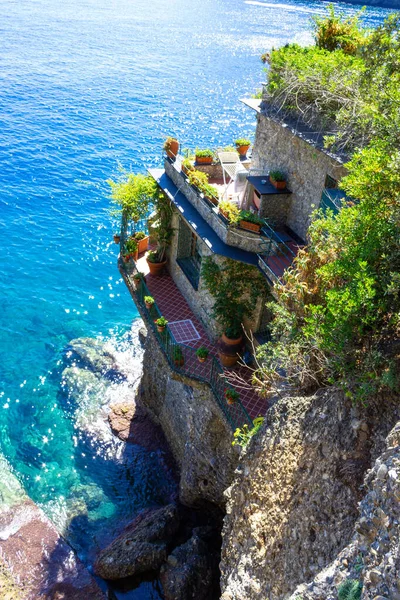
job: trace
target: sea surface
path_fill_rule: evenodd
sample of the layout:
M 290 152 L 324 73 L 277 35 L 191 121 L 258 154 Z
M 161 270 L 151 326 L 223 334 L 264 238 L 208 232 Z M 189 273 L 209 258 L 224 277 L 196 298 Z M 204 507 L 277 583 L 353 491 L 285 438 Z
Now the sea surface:
M 87 562 L 104 529 L 116 529 L 143 508 L 164 502 L 174 484 L 167 470 L 159 477 L 161 455 L 135 447 L 129 455 L 109 456 L 109 446 L 100 442 L 83 450 L 75 413 L 62 394 L 63 351 L 70 340 L 81 336 L 102 339 L 119 352 L 122 361 L 135 360 L 136 342 L 128 332 L 138 314 L 116 268 L 117 250 L 111 238 L 118 225 L 110 215 L 107 178 L 118 176 L 120 166 L 138 172 L 160 164 L 163 139 L 170 133 L 178 137 L 183 147 L 229 146 L 237 137 L 254 136 L 255 115 L 238 100 L 257 91 L 265 79 L 260 54 L 290 41 L 310 42 L 310 16 L 324 11 L 328 2 L 235 0 L 0 0 L 0 355 L 0 449 L 33 500 L 41 505 Z M 73 499 L 87 496 L 89 489 L 103 495 L 102 503 L 86 502 L 86 517 L 93 535 L 77 536 L 69 532 L 68 523 L 78 509 Z M 363 18 L 368 25 L 378 25 L 390 11 L 368 7 Z M 151 584 L 140 587 L 130 598 L 158 598 Z M 353 14 L 359 7 L 335 3 L 347 14 Z

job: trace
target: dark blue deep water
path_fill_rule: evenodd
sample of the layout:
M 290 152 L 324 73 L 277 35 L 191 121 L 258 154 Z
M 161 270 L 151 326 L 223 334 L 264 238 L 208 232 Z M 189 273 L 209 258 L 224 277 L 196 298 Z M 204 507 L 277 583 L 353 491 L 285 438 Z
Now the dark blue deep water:
M 163 137 L 174 133 L 184 146 L 229 145 L 237 136 L 253 136 L 255 116 L 238 102 L 240 97 L 253 93 L 264 79 L 259 56 L 264 51 L 289 41 L 308 42 L 310 14 L 322 11 L 328 3 L 299 1 L 285 3 L 244 0 L 41 0 L 0 0 L 0 223 L 1 227 L 0 250 L 0 416 L 1 450 L 31 497 L 63 528 L 76 509 L 76 499 L 97 487 L 103 495 L 102 503 L 86 502 L 86 516 L 93 530 L 103 527 L 106 517 L 122 522 L 145 506 L 165 501 L 170 476 L 156 477 L 161 456 L 137 448 L 129 459 L 109 460 L 101 444 L 82 452 L 74 411 L 67 409 L 60 394 L 61 352 L 70 339 L 83 336 L 102 338 L 129 355 L 130 347 L 126 335 L 137 313 L 116 269 L 116 246 L 111 242 L 114 225 L 109 215 L 106 179 L 118 173 L 118 163 L 129 169 L 144 171 L 146 167 L 159 164 Z M 388 11 L 369 7 L 364 18 L 371 26 L 380 23 Z M 70 540 L 84 557 L 92 541 L 77 542 L 71 533 Z M 342 4 L 345 13 L 353 13 L 357 8 Z

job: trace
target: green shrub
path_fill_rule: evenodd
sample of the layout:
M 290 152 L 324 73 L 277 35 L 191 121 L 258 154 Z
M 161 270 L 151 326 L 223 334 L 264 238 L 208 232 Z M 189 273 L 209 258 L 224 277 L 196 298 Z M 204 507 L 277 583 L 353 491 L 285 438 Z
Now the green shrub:
M 236 205 L 231 202 L 227 201 L 223 201 L 219 203 L 219 208 L 220 212 L 224 213 L 224 215 L 228 220 L 231 225 L 235 225 L 239 222 L 240 218 L 240 210 Z
M 274 181 L 281 182 L 286 181 L 286 177 L 285 173 L 279 170 L 271 170 L 269 174 L 270 178 L 274 180 Z
M 144 299 L 145 303 L 148 304 L 153 305 L 155 302 L 154 298 L 150 296 L 145 296 Z
M 134 234 L 134 236 L 135 240 L 139 241 L 145 239 L 147 237 L 144 231 L 139 231 Z
M 251 141 L 249 139 L 245 138 L 240 138 L 236 140 L 235 139 L 235 143 L 236 147 L 246 146 L 250 146 L 251 145 Z
M 358 200 L 345 206 L 335 215 L 330 211 L 315 213 L 308 234 L 308 247 L 299 251 L 291 269 L 286 271 L 283 282 L 275 286 L 277 303 L 269 305 L 274 316 L 270 329 L 274 340 L 258 349 L 260 368 L 254 379 L 255 384 L 264 394 L 275 393 L 277 382 L 283 378 L 298 390 L 313 391 L 320 386 L 339 385 L 348 397 L 364 402 L 379 392 L 400 391 L 400 358 L 395 346 L 400 334 L 400 143 L 400 42 L 400 16 L 391 16 L 376 31 L 370 32 L 356 56 L 345 54 L 341 48 L 332 52 L 318 48 L 283 48 L 271 57 L 271 86 L 284 89 L 290 72 L 296 79 L 299 92 L 299 101 L 312 102 L 322 90 L 327 91 L 327 97 L 341 98 L 335 116 L 339 139 L 350 149 L 356 139 L 362 140 L 362 148 L 353 153 L 350 161 L 345 164 L 349 174 L 339 183 L 348 196 Z M 323 117 L 330 116 L 322 97 L 319 107 Z M 342 83 L 346 88 L 344 96 L 340 91 Z
M 125 245 L 125 249 L 127 253 L 135 254 L 138 249 L 138 245 L 137 241 L 133 238 L 129 238 L 126 242 Z
M 156 325 L 160 327 L 164 327 L 168 324 L 168 320 L 163 316 L 162 316 L 155 321 Z
M 173 357 L 174 357 L 174 361 L 179 362 L 180 362 L 185 359 L 182 351 L 182 349 L 178 346 L 174 348 Z
M 238 445 L 244 448 L 247 446 L 251 439 L 260 429 L 265 420 L 264 417 L 259 416 L 253 420 L 253 427 L 251 428 L 245 423 L 242 428 L 237 428 L 233 434 L 234 438 L 232 445 Z
M 196 350 L 196 354 L 198 358 L 202 358 L 205 359 L 207 358 L 209 354 L 209 350 L 203 346 L 202 346 Z
M 357 580 L 348 579 L 338 586 L 338 600 L 360 600 L 362 592 L 362 584 Z
M 265 223 L 264 222 L 259 216 L 254 213 L 250 211 L 245 210 L 241 210 L 239 216 L 239 220 L 244 220 L 261 226 Z
M 226 388 L 225 391 L 225 397 L 227 400 L 228 401 L 233 402 L 237 402 L 238 401 L 240 396 L 238 392 L 235 389 L 231 388 Z
M 200 149 L 196 148 L 195 153 L 195 157 L 204 158 L 213 158 L 214 156 L 214 152 L 210 149 Z
M 154 179 L 150 175 L 135 174 L 122 171 L 121 177 L 118 181 L 108 180 L 107 182 L 111 189 L 111 197 L 113 202 L 120 207 L 120 211 L 126 220 L 135 222 L 147 217 L 150 209 L 154 204 L 158 195 L 157 185 Z

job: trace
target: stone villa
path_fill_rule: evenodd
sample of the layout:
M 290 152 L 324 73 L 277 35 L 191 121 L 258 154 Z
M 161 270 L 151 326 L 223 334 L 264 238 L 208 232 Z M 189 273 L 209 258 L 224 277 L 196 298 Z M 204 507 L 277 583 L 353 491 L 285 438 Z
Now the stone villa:
M 144 377 L 141 396 L 144 403 L 163 428 L 181 469 L 181 499 L 188 501 L 201 498 L 223 505 L 222 491 L 228 486 L 237 462 L 237 454 L 231 444 L 232 430 L 245 424 L 252 425 L 252 419 L 266 411 L 267 402 L 256 395 L 248 381 L 251 373 L 244 365 L 237 365 L 228 371 L 222 367 L 217 357 L 219 328 L 212 316 L 213 299 L 204 285 L 201 268 L 206 258 L 211 256 L 220 265 L 227 259 L 249 265 L 265 279 L 265 293 L 259 295 L 251 319 L 244 322 L 245 329 L 261 342 L 268 329 L 269 314 L 264 304 L 274 285 L 293 261 L 297 252 L 305 243 L 312 212 L 322 204 L 332 207 L 340 196 L 337 184 L 346 172 L 343 158 L 329 153 L 324 149 L 319 135 L 303 127 L 279 120 L 261 100 L 242 100 L 256 114 L 257 124 L 251 159 L 236 160 L 221 154 L 221 160 L 209 166 L 194 163 L 196 170 L 207 174 L 209 183 L 218 190 L 219 200 L 231 202 L 263 219 L 258 232 L 232 225 L 213 200 L 194 185 L 182 168 L 182 156 L 164 157 L 164 168 L 148 171 L 171 202 L 173 237 L 167 253 L 167 272 L 160 276 L 147 275 L 141 286 L 135 285 L 133 277 L 136 272 L 148 273 L 145 257 L 141 256 L 129 270 L 120 259 L 121 271 L 148 329 L 144 365 Z M 281 169 L 286 175 L 286 186 L 279 190 L 269 181 L 269 172 Z M 238 401 L 231 405 L 225 401 L 226 386 L 236 389 L 239 394 Z M 165 316 L 168 321 L 167 333 L 158 333 L 154 317 Z M 196 350 L 201 346 L 207 348 L 210 357 L 203 364 L 196 359 Z M 150 310 L 144 303 L 145 295 L 151 295 L 156 301 Z M 186 481 L 188 472 L 192 480 Z

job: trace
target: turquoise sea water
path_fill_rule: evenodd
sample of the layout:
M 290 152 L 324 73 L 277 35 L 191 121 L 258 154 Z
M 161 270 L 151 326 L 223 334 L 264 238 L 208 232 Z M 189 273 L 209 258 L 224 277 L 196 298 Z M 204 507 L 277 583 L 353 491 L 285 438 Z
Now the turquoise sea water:
M 116 269 L 116 246 L 111 242 L 114 225 L 109 217 L 106 178 L 117 174 L 119 161 L 126 168 L 142 171 L 160 162 L 163 137 L 175 133 L 184 146 L 227 145 L 238 136 L 253 136 L 255 116 L 237 101 L 257 89 L 264 78 L 258 55 L 274 46 L 290 41 L 307 42 L 310 38 L 308 24 L 311 13 L 321 12 L 328 2 L 269 2 L 250 0 L 115 0 L 109 3 L 104 0 L 0 0 L 0 155 L 1 173 L 0 196 L 0 333 L 0 417 L 1 449 L 32 498 L 40 503 L 59 526 L 69 518 L 65 502 L 83 486 L 95 485 L 105 494 L 104 509 L 87 507 L 93 528 L 104 526 L 104 517 L 113 516 L 116 521 L 133 516 L 140 508 L 164 501 L 170 481 L 168 472 L 160 483 L 154 476 L 161 457 L 139 449 L 119 461 L 107 461 L 107 448 L 99 445 L 84 452 L 76 441 L 75 414 L 66 408 L 60 389 L 62 350 L 70 339 L 82 336 L 100 337 L 129 354 L 126 333 L 137 313 Z M 371 25 L 381 22 L 388 10 L 367 8 L 365 19 Z M 85 557 L 91 540 L 79 544 L 71 533 L 70 540 Z M 347 14 L 358 8 L 341 4 Z

